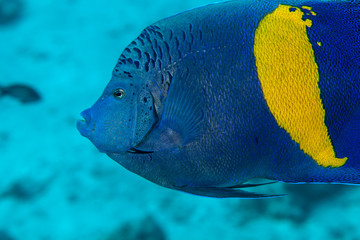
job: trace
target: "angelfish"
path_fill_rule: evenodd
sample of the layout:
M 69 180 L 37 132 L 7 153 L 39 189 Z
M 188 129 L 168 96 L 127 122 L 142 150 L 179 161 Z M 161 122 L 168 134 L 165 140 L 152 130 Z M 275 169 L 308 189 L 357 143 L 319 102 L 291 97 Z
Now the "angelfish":
M 159 21 L 146 28 L 122 53 L 113 71 L 111 80 L 97 102 L 81 114 L 84 119 L 79 121 L 77 126 L 81 134 L 86 137 L 102 152 L 129 170 L 161 186 L 194 194 L 215 197 L 263 198 L 276 196 L 245 191 L 244 189 L 261 185 L 248 183 L 252 179 L 268 179 L 270 183 L 276 182 L 299 183 L 329 183 L 360 184 L 360 1 L 329 1 L 251 0 L 246 1 L 228 1 L 197 8 Z

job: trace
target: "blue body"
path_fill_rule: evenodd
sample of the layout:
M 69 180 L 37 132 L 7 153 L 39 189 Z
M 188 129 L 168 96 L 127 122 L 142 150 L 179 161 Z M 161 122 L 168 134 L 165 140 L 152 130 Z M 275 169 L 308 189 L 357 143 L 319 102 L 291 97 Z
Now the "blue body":
M 129 170 L 163 186 L 201 195 L 220 197 L 265 197 L 266 195 L 249 193 L 235 188 L 252 187 L 243 183 L 254 178 L 262 178 L 286 182 L 330 182 L 360 184 L 360 4 L 356 1 L 239 1 L 228 1 L 188 11 L 160 21 L 146 28 L 139 37 L 124 50 L 113 72 L 113 78 L 97 103 L 83 113 L 85 120 L 78 123 L 80 132 L 87 137 L 102 151 Z M 255 31 L 263 18 L 277 8 L 280 4 L 287 4 L 295 7 L 310 6 L 317 16 L 306 16 L 314 21 L 307 33 L 314 50 L 320 78 L 318 83 L 325 112 L 325 121 L 336 156 L 349 158 L 342 167 L 322 167 L 307 155 L 283 128 L 279 126 L 265 101 L 257 73 L 253 48 Z M 114 89 L 127 87 L 127 95 L 121 100 L 128 101 L 129 108 L 118 107 L 118 99 L 113 99 Z M 319 39 L 332 47 L 315 48 Z M 116 129 L 124 124 L 129 131 Z

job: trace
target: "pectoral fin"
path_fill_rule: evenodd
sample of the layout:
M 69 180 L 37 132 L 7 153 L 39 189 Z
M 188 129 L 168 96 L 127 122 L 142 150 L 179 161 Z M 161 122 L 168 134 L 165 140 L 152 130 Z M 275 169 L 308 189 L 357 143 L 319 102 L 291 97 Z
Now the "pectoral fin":
M 161 131 L 163 135 L 169 135 L 168 138 L 174 139 L 177 145 L 184 145 L 197 139 L 201 134 L 203 123 L 204 114 L 203 110 L 202 99 L 203 94 L 201 89 L 197 88 L 198 83 L 193 78 L 197 76 L 195 73 L 191 73 L 189 69 L 187 67 L 181 71 L 179 71 L 175 74 L 170 86 L 170 89 L 166 99 L 163 113 L 160 122 L 158 126 L 158 130 Z

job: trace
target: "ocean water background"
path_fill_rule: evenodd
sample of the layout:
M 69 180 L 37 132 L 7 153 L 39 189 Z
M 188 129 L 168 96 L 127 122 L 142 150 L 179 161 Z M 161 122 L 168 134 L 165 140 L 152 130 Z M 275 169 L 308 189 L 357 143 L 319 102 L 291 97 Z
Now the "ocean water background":
M 81 111 L 94 103 L 111 77 L 112 70 L 123 49 L 148 25 L 163 18 L 185 10 L 213 2 L 209 0 L 120 0 L 87 1 L 83 0 L 0 0 L 0 86 L 7 86 L 16 83 L 28 84 L 42 95 L 42 101 L 24 104 L 11 97 L 0 97 L 0 240 L 62 240 L 66 239 L 109 240 L 169 240 L 198 239 L 202 240 L 229 239 L 360 239 L 360 187 L 336 185 L 299 185 L 279 184 L 258 189 L 270 193 L 289 193 L 287 197 L 261 200 L 217 199 L 195 196 L 162 188 L 124 169 L 105 155 L 99 153 L 95 147 L 78 133 L 75 125 Z

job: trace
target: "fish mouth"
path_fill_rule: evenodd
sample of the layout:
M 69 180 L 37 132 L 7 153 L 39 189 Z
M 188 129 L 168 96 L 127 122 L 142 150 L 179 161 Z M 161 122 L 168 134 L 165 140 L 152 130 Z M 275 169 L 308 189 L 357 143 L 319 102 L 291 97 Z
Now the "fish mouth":
M 89 133 L 88 129 L 88 125 L 85 120 L 81 119 L 77 121 L 77 128 L 81 135 L 85 137 L 86 137 L 90 134 L 87 133 Z
M 90 122 L 91 118 L 91 113 L 90 109 L 86 109 L 86 110 L 80 113 L 80 114 L 83 119 L 80 119 L 80 121 L 82 121 L 88 124 Z
M 90 126 L 91 114 L 89 109 L 88 109 L 80 113 L 82 119 L 77 120 L 77 128 L 81 135 L 85 137 L 88 137 L 90 133 L 90 129 L 89 128 Z
M 127 153 L 138 154 L 145 154 L 154 153 L 154 151 L 152 150 L 148 150 L 140 149 L 133 147 L 126 151 Z

